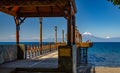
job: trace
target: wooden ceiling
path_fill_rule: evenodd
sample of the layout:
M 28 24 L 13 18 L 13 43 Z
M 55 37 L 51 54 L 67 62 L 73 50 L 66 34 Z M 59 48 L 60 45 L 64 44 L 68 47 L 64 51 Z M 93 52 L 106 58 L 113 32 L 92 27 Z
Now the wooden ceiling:
M 68 8 L 70 2 L 72 10 L 72 14 L 73 16 L 76 12 L 76 10 L 75 1 L 73 0 L 3 0 L 1 1 L 0 2 L 0 11 L 13 16 L 24 17 L 67 17 L 68 12 Z

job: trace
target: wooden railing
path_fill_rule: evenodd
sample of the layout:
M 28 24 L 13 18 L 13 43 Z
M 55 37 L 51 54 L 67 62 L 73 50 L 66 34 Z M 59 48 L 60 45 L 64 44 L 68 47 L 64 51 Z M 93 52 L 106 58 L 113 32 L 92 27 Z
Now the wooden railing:
M 91 41 L 88 41 L 84 42 L 76 43 L 76 45 L 79 49 L 79 47 L 82 48 L 88 48 L 93 46 L 93 43 Z
M 43 45 L 42 48 L 42 53 L 40 53 L 41 49 L 40 45 L 27 45 L 27 47 L 26 54 L 27 52 L 26 57 L 27 59 L 34 58 L 46 53 L 56 50 L 57 50 L 57 44 L 46 44 L 48 45 Z

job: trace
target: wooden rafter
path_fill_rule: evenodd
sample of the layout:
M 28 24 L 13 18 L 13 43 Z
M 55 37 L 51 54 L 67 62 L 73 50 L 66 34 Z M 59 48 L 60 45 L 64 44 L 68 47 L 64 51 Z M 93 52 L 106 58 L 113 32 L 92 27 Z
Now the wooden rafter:
M 22 7 L 19 7 L 19 8 L 16 13 L 19 13 Z
M 75 0 L 70 0 L 71 2 L 74 13 L 74 15 L 77 11 L 76 4 L 75 5 Z
M 0 11 L 13 16 L 17 16 L 17 13 L 12 11 L 7 10 L 9 9 L 4 8 L 0 8 Z
M 75 6 L 74 0 L 8 0 L 10 1 L 6 0 L 2 0 L 1 2 L 0 0 L 0 11 L 13 16 L 24 17 L 63 17 L 67 18 L 67 14 L 68 12 L 67 8 L 68 8 L 67 2 L 70 2 L 72 10 L 70 11 L 72 11 L 72 15 L 74 15 L 76 11 Z
M 67 18 L 67 14 L 66 12 L 67 10 L 66 11 L 67 5 L 66 7 L 67 3 L 66 1 L 65 4 L 62 8 L 61 5 L 62 7 L 62 2 L 60 0 L 58 1 L 57 2 L 55 5 L 64 16 L 66 18 Z
M 48 0 L 50 1 L 46 0 L 8 0 L 10 1 L 6 0 L 2 0 L 1 2 L 0 0 L 0 7 L 9 6 L 11 7 L 16 6 L 20 6 L 18 7 L 22 6 L 20 7 L 25 7 L 28 6 L 26 7 L 31 6 L 53 6 L 55 1 L 56 0 Z
M 8 10 L 11 11 L 13 7 L 9 7 Z
M 58 5 L 56 3 L 56 7 L 58 7 L 61 12 L 64 16 L 66 18 L 67 18 L 67 14 L 66 14 L 64 9 L 63 9 Z
M 39 13 L 29 12 L 30 13 L 25 12 L 23 13 L 18 14 L 18 16 L 22 17 L 26 17 L 27 14 L 27 17 L 62 17 L 64 16 L 60 13 L 53 13 L 52 15 L 49 13 L 41 12 L 38 14 Z

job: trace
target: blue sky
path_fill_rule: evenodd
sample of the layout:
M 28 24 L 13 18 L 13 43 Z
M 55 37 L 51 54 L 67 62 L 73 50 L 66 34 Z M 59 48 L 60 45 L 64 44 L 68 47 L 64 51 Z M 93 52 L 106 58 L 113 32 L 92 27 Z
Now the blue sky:
M 120 37 L 120 8 L 119 10 L 117 6 L 115 6 L 111 3 L 106 0 L 76 0 L 77 12 L 76 17 L 76 21 L 77 27 L 79 30 L 81 34 L 85 32 L 88 32 L 92 34 L 93 35 L 104 38 L 109 36 L 110 37 Z M 37 18 L 27 18 L 23 24 L 21 25 L 20 34 L 20 41 L 29 41 L 38 40 L 39 42 L 39 19 Z M 0 42 L 7 41 L 15 41 L 15 29 L 16 29 L 13 17 L 8 15 L 1 12 L 0 13 Z M 66 32 L 66 20 L 63 18 L 59 18 L 55 17 L 57 18 L 43 18 L 43 39 L 54 38 L 54 26 L 57 25 L 58 27 L 58 38 L 61 38 L 62 36 L 62 30 L 65 30 L 65 34 Z

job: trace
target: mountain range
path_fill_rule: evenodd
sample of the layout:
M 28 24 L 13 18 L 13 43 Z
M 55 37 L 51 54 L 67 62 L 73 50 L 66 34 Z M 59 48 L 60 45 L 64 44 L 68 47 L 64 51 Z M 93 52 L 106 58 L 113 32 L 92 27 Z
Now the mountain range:
M 105 38 L 97 37 L 93 35 L 89 34 L 83 34 L 82 37 L 83 42 L 84 41 L 91 40 L 93 42 L 120 42 L 120 37 L 109 38 Z
M 88 40 L 91 40 L 93 42 L 120 42 L 120 37 L 116 37 L 112 38 L 108 37 L 110 38 L 103 38 L 95 36 L 91 34 L 82 34 L 82 41 L 84 42 Z M 54 42 L 55 39 L 53 38 L 46 38 L 48 39 L 43 39 L 43 42 Z M 58 38 L 57 40 L 58 42 L 62 41 L 62 38 Z M 39 41 L 39 39 L 34 39 L 31 41 Z M 66 41 L 66 37 L 64 40 Z

